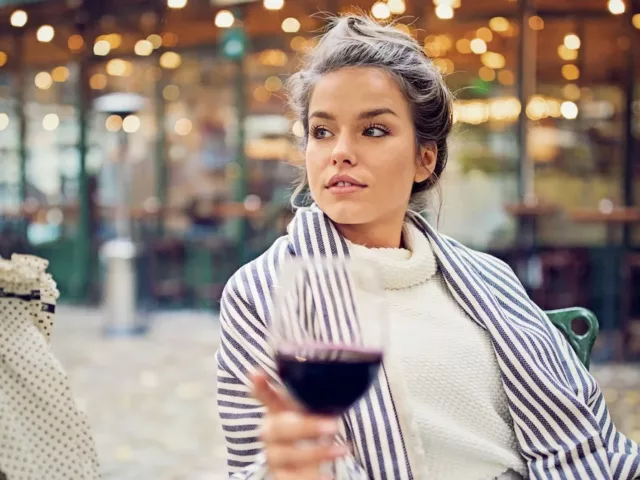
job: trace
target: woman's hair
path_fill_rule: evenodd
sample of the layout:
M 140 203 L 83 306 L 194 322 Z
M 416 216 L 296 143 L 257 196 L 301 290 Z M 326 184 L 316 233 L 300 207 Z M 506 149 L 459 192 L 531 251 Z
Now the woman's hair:
M 301 69 L 290 77 L 287 83 L 289 103 L 304 127 L 302 147 L 306 148 L 309 130 L 308 112 L 311 95 L 316 84 L 323 75 L 348 67 L 375 67 L 383 69 L 391 74 L 404 94 L 411 108 L 415 127 L 417 147 L 435 145 L 437 149 L 437 162 L 431 176 L 426 181 L 413 184 L 409 206 L 412 210 L 421 211 L 426 207 L 426 192 L 436 184 L 447 163 L 448 151 L 447 139 L 453 124 L 453 96 L 446 85 L 439 70 L 425 54 L 417 41 L 391 24 L 382 25 L 366 15 L 350 15 L 329 18 L 329 29 L 321 38 L 318 44 L 307 56 Z M 295 207 L 295 199 L 308 188 L 305 169 L 293 194 L 292 201 Z

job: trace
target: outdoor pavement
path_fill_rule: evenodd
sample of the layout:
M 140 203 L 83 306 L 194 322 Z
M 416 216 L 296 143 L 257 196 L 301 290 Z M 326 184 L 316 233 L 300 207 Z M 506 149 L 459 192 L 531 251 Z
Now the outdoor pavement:
M 227 478 L 224 466 L 225 449 L 218 423 L 215 402 L 215 353 L 218 342 L 218 324 L 216 316 L 208 312 L 178 311 L 158 313 L 150 317 L 151 328 L 145 336 L 129 338 L 105 338 L 101 333 L 102 318 L 99 310 L 67 307 L 58 308 L 53 336 L 53 349 L 67 371 L 79 406 L 88 416 L 99 454 L 105 480 L 219 480 Z M 602 387 L 618 428 L 640 442 L 640 365 L 630 366 L 594 366 L 592 370 Z

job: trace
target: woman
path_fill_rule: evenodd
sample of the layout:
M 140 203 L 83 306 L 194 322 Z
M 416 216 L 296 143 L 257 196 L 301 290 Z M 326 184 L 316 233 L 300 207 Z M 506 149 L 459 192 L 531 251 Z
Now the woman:
M 228 463 L 232 478 L 322 479 L 322 463 L 337 458 L 337 478 L 490 480 L 526 478 L 581 479 L 632 479 L 640 476 L 640 448 L 615 430 L 598 386 L 561 335 L 527 297 L 513 272 L 503 263 L 487 255 L 470 250 L 436 232 L 417 212 L 424 207 L 424 194 L 436 185 L 447 161 L 447 139 L 452 126 L 452 97 L 438 71 L 412 38 L 390 26 L 382 26 L 363 16 L 346 16 L 336 20 L 309 57 L 306 66 L 289 80 L 291 102 L 304 126 L 305 175 L 301 188 L 308 188 L 315 205 L 298 210 L 286 236 L 277 240 L 268 252 L 236 273 L 227 285 L 221 304 L 221 346 L 218 353 L 219 411 L 228 446 Z M 354 256 L 372 262 L 382 274 L 393 325 L 392 352 L 370 393 L 341 419 L 320 418 L 300 412 L 292 401 L 269 383 L 279 384 L 266 332 L 272 308 L 270 293 L 279 265 L 289 257 L 310 257 L 315 255 Z

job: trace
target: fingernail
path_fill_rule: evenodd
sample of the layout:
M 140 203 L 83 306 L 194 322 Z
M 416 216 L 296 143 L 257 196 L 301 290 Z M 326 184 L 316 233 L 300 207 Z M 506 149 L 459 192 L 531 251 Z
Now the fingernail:
M 338 432 L 338 427 L 337 422 L 329 420 L 330 421 L 322 421 L 319 425 L 319 429 L 321 434 L 328 435 L 334 435 Z

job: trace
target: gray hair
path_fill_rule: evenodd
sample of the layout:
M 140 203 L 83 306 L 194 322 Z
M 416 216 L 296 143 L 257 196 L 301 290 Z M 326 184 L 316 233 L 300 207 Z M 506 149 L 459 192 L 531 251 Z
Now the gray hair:
M 315 85 L 323 75 L 347 67 L 378 67 L 390 73 L 397 82 L 412 109 L 417 147 L 433 145 L 437 146 L 437 162 L 431 176 L 425 181 L 413 184 L 409 206 L 412 210 L 421 211 L 427 207 L 426 192 L 436 185 L 447 163 L 448 153 L 447 139 L 453 126 L 453 96 L 446 85 L 440 71 L 426 55 L 416 40 L 410 35 L 401 31 L 392 24 L 381 25 L 368 16 L 351 14 L 338 17 L 329 17 L 329 29 L 321 38 L 318 44 L 307 56 L 302 68 L 287 80 L 289 104 L 303 125 L 304 131 L 302 142 L 303 150 L 307 146 L 309 127 L 308 115 L 310 99 Z M 296 208 L 295 199 L 309 187 L 304 169 L 301 178 L 293 193 L 292 203 Z

